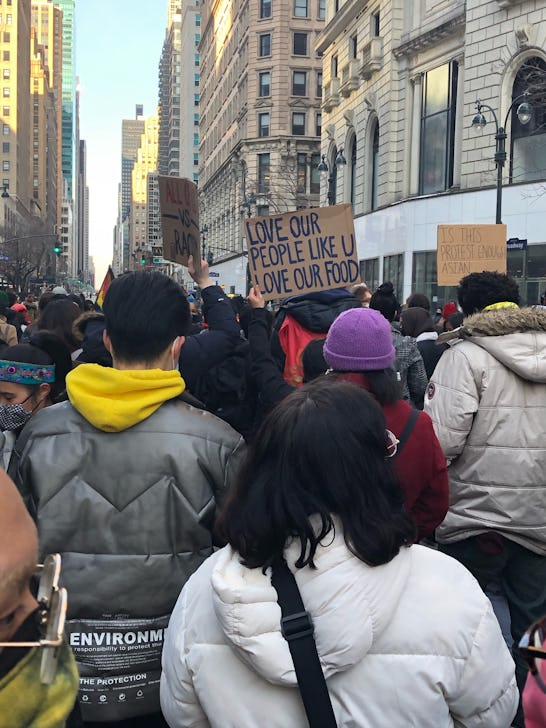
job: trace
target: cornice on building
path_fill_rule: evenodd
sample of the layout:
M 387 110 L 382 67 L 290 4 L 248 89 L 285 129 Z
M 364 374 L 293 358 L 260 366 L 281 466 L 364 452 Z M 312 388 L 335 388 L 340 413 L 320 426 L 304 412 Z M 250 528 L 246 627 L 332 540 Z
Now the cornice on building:
M 462 10 L 458 10 L 456 15 L 436 26 L 424 31 L 419 30 L 417 34 L 393 49 L 393 54 L 396 59 L 406 56 L 411 56 L 428 48 L 436 45 L 445 38 L 451 36 L 464 29 L 466 24 L 466 12 L 464 6 Z
M 317 53 L 324 53 L 333 42 L 346 30 L 348 25 L 362 14 L 367 8 L 368 3 L 361 0 L 353 0 L 352 2 L 348 2 L 337 12 L 318 37 L 315 47 Z

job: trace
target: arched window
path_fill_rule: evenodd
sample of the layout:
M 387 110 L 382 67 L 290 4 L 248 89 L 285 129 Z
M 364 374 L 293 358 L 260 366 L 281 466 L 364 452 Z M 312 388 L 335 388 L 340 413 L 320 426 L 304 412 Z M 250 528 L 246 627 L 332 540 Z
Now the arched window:
M 546 179 L 546 63 L 542 58 L 533 57 L 526 60 L 520 68 L 515 78 L 512 93 L 512 102 L 518 100 L 522 102 L 526 100 L 525 93 L 529 94 L 529 102 L 532 107 L 532 115 L 530 121 L 526 124 L 521 123 L 517 115 L 518 103 L 514 103 L 511 121 L 511 141 L 510 182 L 521 182 Z
M 328 205 L 335 205 L 337 197 L 337 167 L 336 163 L 337 155 L 337 148 L 335 145 L 332 150 L 328 164 L 329 168 L 328 185 Z
M 355 204 L 356 175 L 356 165 L 357 145 L 356 136 L 352 136 L 352 140 L 350 161 L 349 178 L 349 198 L 354 212 Z
M 378 199 L 378 188 L 379 166 L 379 124 L 376 120 L 372 138 L 371 153 L 370 195 L 370 209 L 373 210 L 377 209 Z

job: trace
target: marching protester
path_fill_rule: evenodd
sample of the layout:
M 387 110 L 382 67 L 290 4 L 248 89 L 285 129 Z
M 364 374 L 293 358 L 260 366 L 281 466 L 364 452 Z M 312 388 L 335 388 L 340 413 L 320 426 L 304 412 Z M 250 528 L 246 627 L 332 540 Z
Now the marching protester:
M 407 336 L 403 336 L 393 325 L 394 320 L 400 312 L 400 307 L 395 295 L 393 286 L 391 282 L 385 282 L 379 286 L 378 290 L 371 297 L 369 307 L 378 311 L 387 319 L 391 327 L 393 342 L 396 352 L 396 359 L 395 368 L 399 375 L 402 388 L 402 396 L 404 400 L 409 401 L 417 408 L 423 409 L 424 394 L 427 382 L 427 377 L 422 357 L 414 340 Z
M 65 391 L 65 379 L 72 367 L 70 355 L 63 343 L 56 335 L 46 331 L 34 333 L 27 342 L 0 350 L 0 450 L 2 454 L 2 466 L 7 470 L 16 439 L 26 424 L 36 413 L 60 400 Z
M 11 346 L 17 344 L 19 338 L 16 327 L 10 323 L 8 323 L 8 314 L 16 318 L 16 313 L 9 309 L 9 300 L 7 295 L 4 291 L 0 291 L 0 340 Z
M 465 568 L 435 550 L 412 544 L 415 528 L 402 508 L 403 498 L 390 464 L 393 442 L 380 409 L 367 392 L 347 383 L 319 380 L 294 391 L 279 404 L 263 424 L 250 449 L 218 524 L 228 544 L 205 562 L 187 583 L 174 609 L 165 644 L 161 682 L 161 708 L 171 728 L 212 725 L 244 727 L 297 728 L 307 724 L 293 661 L 281 619 L 279 574 L 293 574 L 307 616 L 302 625 L 311 625 L 321 666 L 307 682 L 317 699 L 323 671 L 335 719 L 338 726 L 418 726 L 422 728 L 474 727 L 507 728 L 518 704 L 514 667 L 489 601 Z
M 415 339 L 418 349 L 422 357 L 426 373 L 428 380 L 431 377 L 435 367 L 443 352 L 447 348 L 447 344 L 437 344 L 438 333 L 429 312 L 422 308 L 418 307 L 411 307 L 401 312 L 401 332 L 403 336 L 408 336 Z
M 392 332 L 388 322 L 377 310 L 360 308 L 342 313 L 331 326 L 323 348 L 324 357 L 334 376 L 340 380 L 349 381 L 366 390 L 374 397 L 381 407 L 389 429 L 399 441 L 394 468 L 400 480 L 404 496 L 405 507 L 416 525 L 418 539 L 432 536 L 435 529 L 444 519 L 449 503 L 448 482 L 445 458 L 428 415 L 412 408 L 410 404 L 402 399 L 400 386 L 395 377 L 395 351 L 392 341 Z
M 21 643 L 36 643 L 44 637 L 37 601 L 30 582 L 37 570 L 38 558 L 38 543 L 36 527 L 29 515 L 14 484 L 0 468 L 0 728 L 61 728 L 80 725 L 75 715 L 74 722 L 68 720 L 73 711 L 78 689 L 78 675 L 75 661 L 66 642 L 59 647 L 50 674 L 44 675 L 42 670 L 44 648 L 36 644 L 31 647 Z
M 458 290 L 458 301 L 465 318 L 462 326 L 451 334 L 457 338 L 440 359 L 427 390 L 425 409 L 430 416 L 449 464 L 450 504 L 446 518 L 437 530 L 437 539 L 442 550 L 462 562 L 474 575 L 485 590 L 491 582 L 500 582 L 509 607 L 518 685 L 522 691 L 526 675 L 525 664 L 516 646 L 528 625 L 546 613 L 546 459 L 546 311 L 538 308 L 519 308 L 519 292 L 516 282 L 507 275 L 492 272 L 472 273 L 461 280 Z M 524 728 L 521 710 L 513 724 Z
M 46 330 L 52 332 L 61 339 L 71 354 L 78 349 L 79 341 L 74 337 L 73 326 L 75 321 L 80 316 L 82 312 L 75 302 L 66 297 L 61 300 L 54 300 L 50 302 L 32 328 L 33 332 Z
M 242 438 L 220 419 L 193 406 L 196 400 L 188 397 L 177 365 L 190 323 L 189 305 L 181 287 L 168 277 L 156 272 L 132 272 L 112 280 L 104 299 L 105 344 L 112 356 L 113 368 L 83 362 L 66 377 L 68 401 L 36 414 L 17 441 L 10 469 L 38 524 L 41 553 L 57 551 L 62 554 L 64 581 L 69 593 L 67 628 L 80 671 L 80 701 L 84 720 L 91 725 L 134 719 L 131 725 L 149 728 L 165 725 L 159 713 L 159 678 L 162 641 L 176 598 L 189 576 L 213 551 L 212 531 L 217 510 L 235 474 L 243 449 Z

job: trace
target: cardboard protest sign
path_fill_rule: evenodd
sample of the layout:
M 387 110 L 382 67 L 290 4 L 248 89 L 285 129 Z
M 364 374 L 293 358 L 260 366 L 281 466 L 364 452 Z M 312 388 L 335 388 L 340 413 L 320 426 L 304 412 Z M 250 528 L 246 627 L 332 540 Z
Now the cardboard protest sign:
M 250 273 L 253 283 L 259 287 L 266 300 L 283 298 L 304 293 L 348 286 L 360 280 L 356 241 L 351 206 L 350 204 L 320 208 L 313 208 L 264 217 L 249 218 L 246 222 L 246 235 Z
M 460 225 L 438 225 L 437 232 L 437 273 L 438 285 L 452 286 L 457 285 L 462 278 L 472 272 L 491 271 L 506 273 L 507 263 L 506 225 L 500 224 L 464 224 Z
M 200 249 L 199 210 L 197 186 L 188 179 L 158 175 L 163 243 L 163 258 L 187 266 L 189 255 L 193 256 L 196 267 L 200 264 L 201 257 Z

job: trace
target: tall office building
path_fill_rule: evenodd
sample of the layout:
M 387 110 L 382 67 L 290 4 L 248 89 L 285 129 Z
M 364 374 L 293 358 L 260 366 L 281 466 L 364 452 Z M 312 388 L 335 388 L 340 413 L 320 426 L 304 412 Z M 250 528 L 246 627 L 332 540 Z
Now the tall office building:
M 23 0 L 15 0 L 12 5 L 2 8 L 0 31 L 0 50 L 2 61 L 2 103 L 0 109 L 0 122 L 2 126 L 2 145 L 1 154 L 2 176 L 2 189 L 9 193 L 9 197 L 2 197 L 2 233 L 5 238 L 20 232 L 22 218 L 30 217 L 32 193 L 30 169 L 31 151 L 30 140 L 31 136 L 30 91 L 30 2 Z
M 168 23 L 161 56 L 159 78 L 159 170 L 161 174 L 184 177 L 198 182 L 199 146 L 199 109 L 200 59 L 198 48 L 200 37 L 200 12 L 194 1 L 186 0 L 168 0 Z
M 78 214 L 77 218 L 78 224 L 76 271 L 76 277 L 85 283 L 89 283 L 89 190 L 87 184 L 87 150 L 85 140 L 79 140 L 78 167 Z
M 55 0 L 55 4 L 62 10 L 62 172 L 67 184 L 69 198 L 73 198 L 75 148 L 75 92 L 76 88 L 75 69 L 75 39 L 74 28 L 75 0 Z
M 208 226 L 207 245 L 215 260 L 233 259 L 233 268 L 226 271 L 225 285 L 244 292 L 245 278 L 239 258 L 244 250 L 244 228 L 241 213 L 266 214 L 319 204 L 320 181 L 318 170 L 321 128 L 322 60 L 315 51 L 315 43 L 324 26 L 324 3 L 313 0 L 288 0 L 282 3 L 267 2 L 235 3 L 228 0 L 205 0 L 201 3 L 202 35 L 200 46 L 201 67 L 199 184 L 202 195 L 201 221 Z
M 115 239 L 115 244 L 118 248 L 114 252 L 114 261 L 118 261 L 119 267 L 117 273 L 129 268 L 130 252 L 130 216 L 132 196 L 132 172 L 145 127 L 145 122 L 142 117 L 143 107 L 137 104 L 135 118 L 122 120 L 122 148 L 121 171 L 121 187 L 118 201 L 119 205 Z
M 152 173 L 157 173 L 158 151 L 158 116 L 154 115 L 145 120 L 144 129 L 132 171 L 131 199 L 129 232 L 130 236 L 130 256 L 129 267 L 134 269 L 137 265 L 137 258 L 142 255 L 148 260 L 151 255 L 152 251 L 148 238 L 148 203 L 149 197 L 148 190 L 150 182 L 149 177 Z
M 54 0 L 32 0 L 31 7 L 31 24 L 36 34 L 36 39 L 42 51 L 48 75 L 48 85 L 53 94 L 55 107 L 56 121 L 56 138 L 54 142 L 56 147 L 55 182 L 57 197 L 55 205 L 57 217 L 55 223 L 60 226 L 61 203 L 62 197 L 62 61 L 63 30 L 62 25 L 62 10 L 54 4 Z

